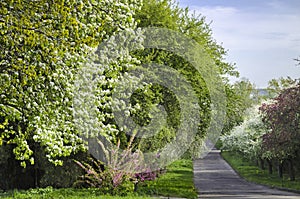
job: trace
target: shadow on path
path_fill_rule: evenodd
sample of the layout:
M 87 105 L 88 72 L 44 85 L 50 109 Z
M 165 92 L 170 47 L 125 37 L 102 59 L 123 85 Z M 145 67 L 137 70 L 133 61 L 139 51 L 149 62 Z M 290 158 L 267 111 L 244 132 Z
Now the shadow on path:
M 252 183 L 250 183 L 243 179 L 239 177 L 236 173 L 221 156 L 219 150 L 213 149 L 206 157 L 194 161 L 194 183 L 197 190 L 199 194 L 199 198 L 231 198 L 235 199 L 240 198 L 246 199 L 249 198 L 258 199 L 263 198 L 278 199 L 276 198 L 285 199 L 300 199 L 300 194 L 293 193 L 270 188 Z

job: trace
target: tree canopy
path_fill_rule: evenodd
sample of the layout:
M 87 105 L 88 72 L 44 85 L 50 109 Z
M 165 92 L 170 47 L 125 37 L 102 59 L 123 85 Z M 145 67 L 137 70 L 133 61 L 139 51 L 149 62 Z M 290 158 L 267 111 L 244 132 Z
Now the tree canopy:
M 0 96 L 1 140 L 1 144 L 11 144 L 15 145 L 14 153 L 17 159 L 22 161 L 25 167 L 25 160 L 29 160 L 33 163 L 33 143 L 37 143 L 45 147 L 49 160 L 59 164 L 58 158 L 83 149 L 81 138 L 77 134 L 73 123 L 72 96 L 72 86 L 75 73 L 85 61 L 92 47 L 96 46 L 107 37 L 117 31 L 129 27 L 134 27 L 133 13 L 139 8 L 140 1 L 118 1 L 118 3 L 111 3 L 111 1 L 52 1 L 48 0 L 34 1 L 7 1 L 0 2 L 0 48 L 2 52 L 0 56 L 0 76 L 1 81 Z
M 129 31 L 150 26 L 168 28 L 190 38 L 202 47 L 212 63 L 202 59 L 203 67 L 209 68 L 209 63 L 217 66 L 217 78 L 221 80 L 226 89 L 228 119 L 226 120 L 227 132 L 240 120 L 238 112 L 243 112 L 246 108 L 235 102 L 239 99 L 242 103 L 247 93 L 239 93 L 248 83 L 233 86 L 229 84 L 228 76 L 239 76 L 234 65 L 225 61 L 226 50 L 212 38 L 212 32 L 203 16 L 191 16 L 188 9 L 181 9 L 175 2 L 168 0 L 157 1 L 153 0 L 142 2 L 138 0 L 98 1 L 91 0 L 79 1 L 74 0 L 58 1 L 47 0 L 33 1 L 17 1 L 7 0 L 0 2 L 0 48 L 2 52 L 0 56 L 0 130 L 1 134 L 0 145 L 12 145 L 15 158 L 21 161 L 24 167 L 29 159 L 33 165 L 35 145 L 43 147 L 49 160 L 56 164 L 62 164 L 60 158 L 87 149 L 79 133 L 95 127 L 95 132 L 108 137 L 110 141 L 115 143 L 120 139 L 125 145 L 129 137 L 116 123 L 112 110 L 113 92 L 119 81 L 121 74 L 126 74 L 130 68 L 149 63 L 165 64 L 176 70 L 188 80 L 197 95 L 200 108 L 200 118 L 197 138 L 190 148 L 190 153 L 197 153 L 212 119 L 211 105 L 210 90 L 202 75 L 188 62 L 182 57 L 166 50 L 149 48 L 142 49 L 142 37 L 138 38 L 137 45 L 141 45 L 140 49 L 134 52 L 118 51 L 117 55 L 109 55 L 105 52 L 96 52 L 96 47 L 104 43 L 111 45 L 111 49 L 116 47 L 110 39 L 124 30 Z M 155 150 L 172 141 L 179 124 L 180 108 L 177 97 L 168 89 L 160 85 L 149 84 L 135 92 L 131 98 L 131 105 L 128 109 L 130 115 L 137 123 L 144 125 L 151 120 L 150 110 L 154 103 L 163 106 L 168 114 L 167 124 L 159 133 L 148 140 L 135 140 L 136 144 L 145 150 Z M 80 99 L 85 93 L 78 94 L 73 84 L 88 63 L 98 70 L 101 81 L 96 84 L 97 90 L 94 100 L 96 107 L 96 122 L 88 124 L 74 116 L 75 103 L 73 98 Z M 113 59 L 114 56 L 118 58 L 107 65 L 102 65 L 106 60 Z M 90 63 L 91 58 L 96 56 L 96 60 L 101 58 L 102 64 L 94 60 Z M 129 78 L 128 82 L 137 81 Z

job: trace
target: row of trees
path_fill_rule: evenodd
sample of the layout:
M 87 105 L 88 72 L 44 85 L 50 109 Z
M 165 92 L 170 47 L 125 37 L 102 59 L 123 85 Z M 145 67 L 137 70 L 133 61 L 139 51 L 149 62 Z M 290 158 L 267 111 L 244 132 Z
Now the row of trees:
M 73 0 L 61 1 L 44 0 L 38 1 L 12 1 L 8 0 L 0 2 L 0 46 L 1 51 L 0 60 L 0 120 L 1 126 L 0 130 L 1 158 L 1 185 L 2 189 L 22 187 L 27 188 L 31 186 L 37 186 L 41 180 L 41 175 L 49 173 L 47 183 L 57 184 L 50 181 L 55 179 L 54 174 L 59 179 L 66 174 L 43 164 L 48 160 L 56 165 L 61 165 L 63 158 L 87 150 L 73 122 L 73 86 L 76 73 L 87 62 L 90 51 L 105 39 L 116 32 L 129 28 L 136 28 L 136 23 L 133 19 L 133 15 L 141 6 L 141 1 L 120 1 L 113 3 L 109 1 L 77 1 Z M 26 168 L 25 172 L 19 165 Z
M 112 110 L 114 88 L 122 81 L 120 77 L 131 69 L 149 63 L 164 64 L 178 71 L 192 87 L 197 96 L 200 121 L 196 121 L 198 130 L 195 141 L 190 146 L 186 156 L 197 155 L 211 123 L 211 93 L 204 78 L 187 60 L 173 52 L 152 48 L 143 48 L 143 35 L 134 29 L 146 27 L 160 27 L 170 29 L 192 39 L 200 45 L 207 55 L 207 59 L 201 60 L 203 70 L 210 70 L 210 66 L 216 66 L 217 79 L 221 79 L 227 99 L 226 116 L 224 134 L 242 121 L 242 114 L 249 105 L 244 103 L 249 89 L 242 89 L 251 86 L 246 80 L 234 85 L 229 84 L 228 76 L 239 76 L 234 66 L 224 61 L 226 50 L 215 42 L 209 27 L 202 16 L 190 16 L 188 9 L 180 9 L 177 4 L 170 0 L 151 0 L 142 2 L 141 0 L 119 0 L 113 2 L 109 0 L 87 1 L 68 0 L 64 1 L 41 0 L 32 2 L 7 0 L 0 2 L 0 71 L 0 115 L 1 175 L 4 180 L 0 184 L 3 189 L 19 187 L 17 181 L 34 181 L 33 186 L 38 186 L 42 180 L 45 185 L 69 186 L 71 182 L 55 184 L 55 175 L 59 175 L 61 180 L 66 173 L 66 168 L 73 168 L 69 158 L 79 159 L 76 155 L 88 150 L 86 143 L 82 138 L 82 133 L 105 137 L 110 143 L 126 148 L 131 138 L 122 127 L 118 126 Z M 144 152 L 158 151 L 176 138 L 176 132 L 180 124 L 180 105 L 174 93 L 161 85 L 146 83 L 132 95 L 129 114 L 138 125 L 145 126 L 153 119 L 150 112 L 152 107 L 158 105 L 163 106 L 168 114 L 166 124 L 157 134 L 146 139 L 136 137 L 132 142 L 133 150 L 140 150 Z M 96 83 L 96 94 L 93 102 L 96 108 L 96 120 L 86 122 L 75 116 L 77 100 L 82 99 L 74 83 L 87 65 L 96 70 L 100 81 Z M 126 47 L 115 43 L 110 39 L 124 31 L 136 33 L 134 40 L 141 48 L 133 52 L 126 52 Z M 110 49 L 116 49 L 116 55 L 107 54 L 112 51 L 96 51 L 97 46 L 103 43 L 110 45 Z M 194 52 L 194 60 L 199 60 L 198 54 Z M 174 41 L 175 47 L 180 45 L 180 41 Z M 133 78 L 128 78 L 129 83 L 137 80 Z M 66 167 L 53 167 L 64 163 Z M 54 164 L 46 164 L 45 159 Z M 69 181 L 74 181 L 74 176 L 69 178 Z M 84 111 L 80 114 L 90 114 Z M 79 157 L 85 159 L 86 155 Z M 92 58 L 97 60 L 90 62 Z M 27 176 L 24 180 L 21 176 Z
M 300 88 L 299 80 L 294 80 L 290 78 L 282 79 L 276 80 L 269 81 L 269 95 L 276 96 L 263 102 L 262 104 L 256 105 L 248 110 L 243 123 L 235 128 L 228 134 L 222 136 L 223 145 L 224 149 L 241 152 L 246 157 L 248 157 L 253 160 L 259 160 L 261 166 L 264 170 L 264 162 L 268 162 L 268 167 L 269 173 L 272 173 L 274 165 L 276 165 L 280 177 L 283 177 L 283 171 L 286 167 L 290 176 L 290 180 L 295 180 L 295 165 L 299 166 L 298 163 L 300 156 L 299 152 L 300 142 L 300 119 L 299 115 L 300 107 L 300 100 L 299 96 Z

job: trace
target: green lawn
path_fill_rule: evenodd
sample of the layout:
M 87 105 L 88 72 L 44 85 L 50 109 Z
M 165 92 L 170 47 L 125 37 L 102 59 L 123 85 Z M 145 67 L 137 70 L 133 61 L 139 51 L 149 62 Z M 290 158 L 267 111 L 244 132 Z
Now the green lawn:
M 7 199 L 11 198 L 24 199 L 80 199 L 84 198 L 89 199 L 153 199 L 153 198 L 146 196 L 137 196 L 137 195 L 122 197 L 116 196 L 100 195 L 101 192 L 97 191 L 97 189 L 70 189 L 72 188 L 64 189 L 59 189 L 45 188 L 43 189 L 34 189 L 26 191 L 11 191 L 5 194 L 0 195 L 0 198 L 4 198 Z
M 167 167 L 167 173 L 154 181 L 148 182 L 143 186 L 138 188 L 138 192 L 140 192 L 152 195 L 157 195 L 171 197 L 193 198 L 197 198 L 197 193 L 194 186 L 193 181 L 193 164 L 191 160 L 178 160 L 173 163 Z
M 96 189 L 74 189 L 70 188 L 66 189 L 52 189 L 51 187 L 42 189 L 34 189 L 26 191 L 12 191 L 5 193 L 0 194 L 0 198 L 4 198 L 9 199 L 9 198 L 28 199 L 79 199 L 83 198 L 90 199 L 143 199 L 153 199 L 154 196 L 164 196 L 190 198 L 197 198 L 197 193 L 194 187 L 193 180 L 193 165 L 191 160 L 179 160 L 174 162 L 174 163 L 167 167 L 167 172 L 159 178 L 154 181 L 150 181 L 143 184 L 138 187 L 137 193 L 131 196 L 122 197 L 114 196 L 101 195 L 100 191 Z
M 288 176 L 286 175 L 285 174 L 283 179 L 279 178 L 276 171 L 272 172 L 275 174 L 269 175 L 269 174 L 267 169 L 263 170 L 258 167 L 254 164 L 248 161 L 247 159 L 236 153 L 230 152 L 222 152 L 222 155 L 225 160 L 243 177 L 247 180 L 251 182 L 254 182 L 260 184 L 267 185 L 273 187 L 286 188 L 300 191 L 300 176 L 296 176 L 298 177 L 295 182 L 290 181 Z

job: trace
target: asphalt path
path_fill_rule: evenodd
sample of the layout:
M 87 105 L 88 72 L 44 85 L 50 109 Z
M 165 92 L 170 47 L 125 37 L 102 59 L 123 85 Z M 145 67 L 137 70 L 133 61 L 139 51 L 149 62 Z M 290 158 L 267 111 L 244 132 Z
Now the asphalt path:
M 197 189 L 199 194 L 199 198 L 210 198 L 208 199 L 217 198 L 230 198 L 235 199 L 239 198 L 244 199 L 250 198 L 255 199 L 300 199 L 300 194 L 274 189 L 264 186 L 248 182 L 240 177 L 229 165 L 221 156 L 219 150 L 213 149 L 206 157 L 194 161 L 194 184 Z

